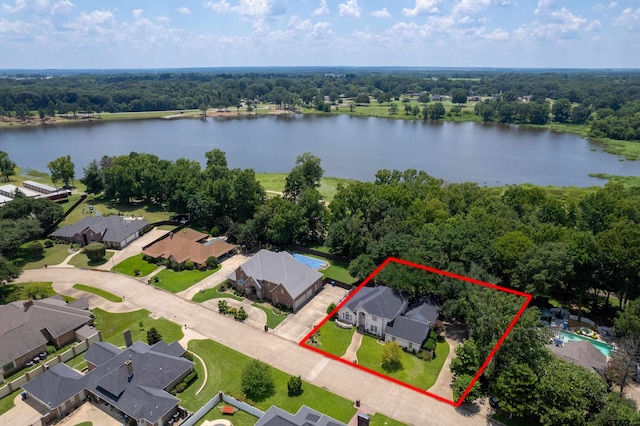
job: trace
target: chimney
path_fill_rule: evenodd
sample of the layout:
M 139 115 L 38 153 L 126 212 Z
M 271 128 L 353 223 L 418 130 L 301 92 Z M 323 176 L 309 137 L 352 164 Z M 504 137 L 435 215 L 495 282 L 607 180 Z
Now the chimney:
M 24 302 L 23 303 L 25 313 L 33 304 L 34 303 L 33 300 L 29 300 Z
M 132 343 L 131 331 L 128 329 L 126 329 L 123 333 L 124 338 L 125 342 L 125 346 L 128 347 L 132 346 L 133 342 Z
M 133 368 L 132 361 L 130 360 L 126 360 L 125 363 L 125 365 L 127 368 L 128 377 L 131 378 L 133 375 Z

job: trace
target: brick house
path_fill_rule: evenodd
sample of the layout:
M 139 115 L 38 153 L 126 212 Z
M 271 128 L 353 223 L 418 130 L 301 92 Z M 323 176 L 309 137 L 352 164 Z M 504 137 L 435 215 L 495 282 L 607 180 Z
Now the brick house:
M 147 221 L 140 219 L 128 219 L 118 216 L 90 216 L 82 219 L 74 224 L 66 226 L 57 230 L 49 235 L 51 237 L 61 239 L 70 243 L 77 243 L 84 246 L 94 242 L 102 243 L 109 248 L 122 248 L 140 236 L 141 231 L 145 229 L 149 224 Z
M 209 257 L 214 257 L 219 261 L 231 255 L 235 254 L 237 247 L 220 239 L 216 239 L 209 241 L 205 241 L 208 235 L 189 228 L 186 228 L 175 233 L 170 233 L 168 237 L 162 239 L 143 249 L 143 254 L 156 259 L 172 260 L 182 266 L 189 259 L 197 265 L 203 266 Z
M 288 252 L 274 252 L 263 249 L 238 268 L 228 276 L 229 283 L 250 298 L 268 301 L 275 305 L 282 305 L 296 311 L 322 289 L 322 274 L 315 270 L 299 262 Z

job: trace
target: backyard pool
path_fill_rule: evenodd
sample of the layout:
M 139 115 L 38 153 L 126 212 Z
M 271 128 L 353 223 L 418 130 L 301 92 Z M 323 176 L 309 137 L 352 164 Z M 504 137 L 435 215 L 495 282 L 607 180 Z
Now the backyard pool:
M 292 254 L 293 257 L 299 262 L 314 269 L 318 270 L 326 268 L 329 264 L 327 262 L 322 260 L 299 254 Z
M 580 341 L 584 340 L 588 341 L 592 344 L 602 353 L 609 358 L 611 356 L 612 346 L 602 342 L 589 338 L 585 337 L 572 333 L 564 331 L 560 331 L 560 335 L 563 340 L 568 341 Z

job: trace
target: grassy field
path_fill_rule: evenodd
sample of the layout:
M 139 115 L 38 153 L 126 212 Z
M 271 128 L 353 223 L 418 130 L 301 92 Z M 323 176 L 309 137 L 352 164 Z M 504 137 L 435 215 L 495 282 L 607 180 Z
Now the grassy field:
M 278 192 L 282 192 L 284 190 L 285 182 L 288 173 L 257 173 L 256 178 L 266 190 Z M 344 178 L 332 177 L 323 177 L 321 180 L 321 184 L 318 189 L 323 198 L 328 202 L 331 202 L 337 191 L 338 184 L 341 183 L 345 185 L 354 180 Z
M 640 176 L 623 176 L 604 174 L 590 174 L 590 176 L 608 180 L 611 182 L 618 182 L 622 184 L 625 188 L 636 187 L 640 187 Z
M 126 259 L 114 266 L 113 271 L 119 273 L 127 275 L 134 277 L 136 276 L 135 271 L 138 270 L 139 272 L 139 276 L 144 276 L 148 275 L 154 271 L 159 267 L 152 263 L 148 262 L 143 259 L 143 255 L 141 252 L 140 254 L 130 257 Z
M 132 337 L 134 342 L 139 340 L 146 343 L 146 332 L 152 327 L 156 328 L 166 342 L 170 343 L 181 339 L 183 335 L 181 326 L 163 318 L 154 319 L 149 316 L 149 312 L 145 310 L 123 313 L 110 313 L 95 307 L 92 312 L 95 314 L 95 327 L 101 331 L 102 339 L 117 346 L 124 346 L 124 338 L 122 333 L 127 329 L 131 330 Z
M 189 350 L 199 355 L 204 359 L 208 373 L 208 381 L 203 391 L 199 395 L 187 394 L 190 388 L 198 389 L 203 380 L 200 374 L 196 383 L 191 385 L 187 391 L 180 395 L 184 407 L 190 410 L 194 410 L 200 407 L 220 390 L 233 395 L 239 394 L 241 390 L 241 383 L 239 379 L 245 366 L 250 362 L 252 358 L 210 340 L 189 341 Z M 272 405 L 276 405 L 285 410 L 294 413 L 304 404 L 346 423 L 350 420 L 356 411 L 353 406 L 353 402 L 340 397 L 320 388 L 304 382 L 302 395 L 295 397 L 288 396 L 286 383 L 291 376 L 279 370 L 270 369 L 275 383 L 275 394 L 255 405 L 265 412 Z
M 219 270 L 222 267 L 219 265 L 216 269 L 203 271 L 197 270 L 185 270 L 178 272 L 168 269 L 163 270 L 154 276 L 153 285 L 173 293 L 177 293 L 185 290 Z M 155 277 L 158 277 L 159 282 L 155 282 Z
M 282 314 L 278 314 L 273 310 L 274 308 L 268 304 L 263 304 L 253 303 L 252 306 L 262 310 L 266 313 L 267 317 L 267 326 L 271 329 L 276 328 L 281 322 L 285 320 L 287 315 L 283 313 Z
M 370 417 L 370 426 L 406 426 L 406 424 L 393 419 L 383 415 L 384 414 L 377 413 Z
M 69 252 L 70 245 L 62 244 L 54 244 L 53 247 L 45 248 L 42 258 L 35 260 L 31 260 L 27 262 L 23 265 L 23 269 L 38 269 L 44 267 L 44 265 L 56 265 L 62 263 L 70 253 Z
M 72 288 L 97 295 L 103 298 L 112 302 L 118 303 L 122 302 L 122 298 L 104 290 L 90 286 L 82 284 L 74 284 Z
M 201 111 L 197 109 L 192 109 L 190 110 L 179 110 L 157 111 L 134 112 L 112 113 L 101 113 L 101 119 L 93 121 L 112 121 L 131 120 L 144 119 L 161 118 L 169 116 L 178 115 L 181 117 L 198 117 L 201 115 Z
M 431 361 L 424 361 L 411 354 L 403 352 L 401 359 L 402 369 L 391 373 L 384 370 L 380 365 L 383 345 L 377 343 L 376 339 L 370 336 L 363 336 L 362 344 L 357 352 L 358 361 L 360 365 L 421 389 L 428 389 L 434 385 L 449 352 L 449 346 L 446 341 L 438 342 L 436 349 L 436 358 Z
M 82 252 L 78 253 L 69 260 L 68 264 L 78 268 L 93 268 L 107 263 L 113 256 L 115 252 L 107 251 L 104 258 L 97 260 L 89 260 L 87 256 Z
M 224 284 L 219 284 L 218 286 L 204 290 L 199 292 L 193 296 L 192 301 L 199 303 L 209 300 L 219 298 L 229 298 L 241 301 L 245 298 L 235 295 L 232 291 L 228 290 L 224 292 L 219 291 L 220 287 Z
M 343 356 L 351 342 L 355 331 L 355 327 L 348 329 L 339 328 L 333 321 L 329 321 L 319 330 L 320 334 L 318 340 L 320 344 L 319 349 L 339 357 Z
M 172 212 L 168 212 L 161 206 L 153 204 L 140 203 L 126 204 L 116 204 L 100 195 L 89 195 L 83 202 L 75 208 L 65 220 L 61 223 L 61 227 L 78 222 L 81 219 L 90 215 L 89 210 L 89 206 L 93 206 L 95 212 L 99 212 L 101 216 L 116 215 L 120 214 L 127 216 L 143 217 L 146 221 L 150 223 L 167 220 L 172 216 Z

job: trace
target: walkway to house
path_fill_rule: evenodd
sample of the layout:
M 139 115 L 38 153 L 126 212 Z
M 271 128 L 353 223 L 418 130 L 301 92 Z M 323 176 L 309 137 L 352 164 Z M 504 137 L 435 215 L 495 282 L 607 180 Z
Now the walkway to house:
M 357 356 L 357 352 L 362 342 L 362 334 L 357 331 L 355 331 L 352 337 L 352 340 L 344 355 L 340 358 L 342 358 L 349 361 L 353 361 L 358 362 Z

